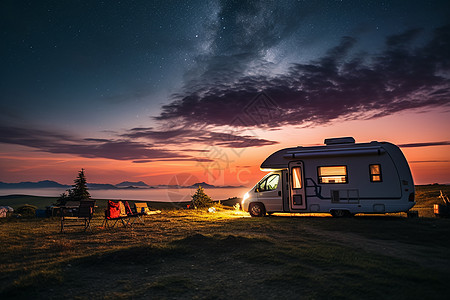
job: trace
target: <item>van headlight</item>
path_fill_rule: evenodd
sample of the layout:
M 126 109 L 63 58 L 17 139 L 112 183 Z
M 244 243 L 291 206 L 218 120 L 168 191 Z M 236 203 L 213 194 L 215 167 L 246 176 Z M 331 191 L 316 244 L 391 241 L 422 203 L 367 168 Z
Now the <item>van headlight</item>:
M 246 201 L 250 196 L 248 192 L 244 194 L 246 195 L 243 196 L 243 201 L 242 202 Z

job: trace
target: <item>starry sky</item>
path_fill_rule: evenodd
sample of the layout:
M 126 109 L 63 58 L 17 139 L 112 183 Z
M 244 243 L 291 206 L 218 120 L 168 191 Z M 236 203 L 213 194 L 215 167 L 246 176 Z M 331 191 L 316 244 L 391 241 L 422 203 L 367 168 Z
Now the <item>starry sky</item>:
M 263 175 L 258 166 L 269 154 L 283 147 L 320 145 L 326 137 L 354 136 L 357 142 L 389 141 L 400 145 L 410 164 L 416 184 L 450 183 L 450 5 L 446 1 L 26 1 L 17 0 L 0 2 L 0 181 L 11 182 L 49 179 L 70 184 L 80 168 L 85 168 L 89 181 L 100 183 L 143 180 L 149 184 L 165 184 L 178 180 L 199 180 L 218 185 L 252 185 Z

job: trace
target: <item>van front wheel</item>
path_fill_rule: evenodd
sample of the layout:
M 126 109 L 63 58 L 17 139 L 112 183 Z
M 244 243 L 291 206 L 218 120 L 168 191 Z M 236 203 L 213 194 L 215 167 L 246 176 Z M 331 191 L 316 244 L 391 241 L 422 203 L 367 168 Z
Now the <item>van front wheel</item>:
M 251 203 L 249 208 L 249 212 L 252 217 L 262 217 L 266 214 L 264 205 L 261 203 Z

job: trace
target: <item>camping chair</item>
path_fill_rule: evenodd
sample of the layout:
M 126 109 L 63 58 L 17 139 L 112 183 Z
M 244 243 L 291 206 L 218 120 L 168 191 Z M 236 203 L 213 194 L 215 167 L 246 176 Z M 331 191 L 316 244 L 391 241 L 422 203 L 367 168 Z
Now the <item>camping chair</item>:
M 134 203 L 135 211 L 138 212 L 145 213 L 147 215 L 149 211 L 149 209 L 146 203 Z
M 90 224 L 93 216 L 94 210 L 95 200 L 84 200 L 79 202 L 79 206 L 64 206 L 59 209 L 61 209 L 60 213 L 61 217 L 61 233 L 63 233 L 65 227 L 78 226 L 83 226 L 84 230 L 90 229 Z M 68 224 L 65 222 L 75 222 Z M 79 221 L 83 221 L 80 225 Z
M 105 211 L 105 218 L 102 224 L 102 227 L 114 227 L 120 221 L 124 227 L 127 226 L 126 218 L 128 217 L 125 211 L 125 207 L 122 201 L 115 202 L 110 200 L 108 202 L 107 208 Z M 115 222 L 110 226 L 109 226 L 108 221 L 110 221 Z
M 138 221 L 143 225 L 145 225 L 143 218 L 140 218 L 146 214 L 142 212 L 134 212 L 132 211 L 128 202 L 129 201 L 124 201 L 125 211 L 128 217 L 129 221 L 128 225 L 131 226 L 137 221 Z
M 136 212 L 140 212 L 145 214 L 146 215 L 158 214 L 162 212 L 159 210 L 150 210 L 148 207 L 146 202 L 141 202 L 139 203 L 134 203 L 135 209 Z

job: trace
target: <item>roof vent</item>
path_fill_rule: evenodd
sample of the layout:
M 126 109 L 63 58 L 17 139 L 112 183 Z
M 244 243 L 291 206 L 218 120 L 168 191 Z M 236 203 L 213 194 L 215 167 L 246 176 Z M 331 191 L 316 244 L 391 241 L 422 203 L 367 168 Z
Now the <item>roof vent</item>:
M 338 138 L 329 138 L 324 140 L 324 144 L 328 145 L 345 144 L 353 144 L 355 143 L 355 139 L 352 137 L 342 137 Z

